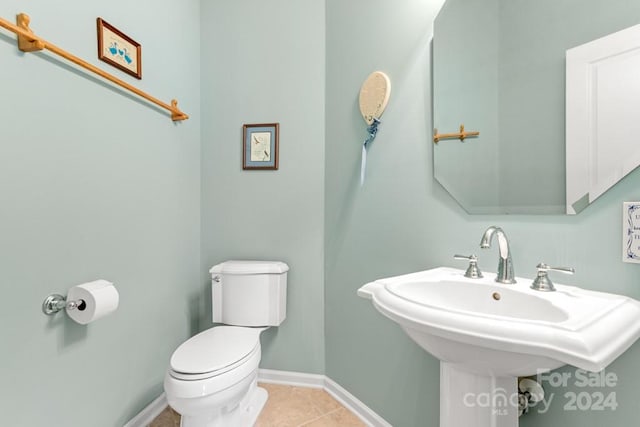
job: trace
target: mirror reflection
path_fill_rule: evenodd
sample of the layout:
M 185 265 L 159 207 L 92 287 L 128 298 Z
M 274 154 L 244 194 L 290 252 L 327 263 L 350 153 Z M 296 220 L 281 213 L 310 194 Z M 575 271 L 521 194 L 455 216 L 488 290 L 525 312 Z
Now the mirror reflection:
M 511 213 L 536 214 L 565 213 L 565 54 L 566 50 L 631 26 L 640 22 L 640 1 L 572 0 L 447 0 L 435 21 L 433 43 L 433 78 L 434 126 L 441 133 L 457 132 L 462 123 L 466 130 L 480 131 L 480 135 L 475 138 L 443 140 L 434 145 L 434 176 L 469 213 Z

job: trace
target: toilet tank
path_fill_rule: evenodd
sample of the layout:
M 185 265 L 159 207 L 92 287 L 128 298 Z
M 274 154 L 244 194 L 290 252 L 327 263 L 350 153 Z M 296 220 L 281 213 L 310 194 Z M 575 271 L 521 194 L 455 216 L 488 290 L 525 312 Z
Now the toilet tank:
M 210 269 L 212 280 L 212 310 L 213 322 L 239 326 L 279 326 L 286 317 L 287 272 L 289 268 L 286 263 L 275 261 L 240 261 L 234 260 L 217 264 Z

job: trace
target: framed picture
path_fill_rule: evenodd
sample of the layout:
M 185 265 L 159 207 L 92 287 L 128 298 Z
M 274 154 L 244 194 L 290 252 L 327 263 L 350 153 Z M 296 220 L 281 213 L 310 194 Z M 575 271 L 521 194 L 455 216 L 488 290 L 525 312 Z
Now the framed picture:
M 139 79 L 142 79 L 141 52 L 141 45 L 105 21 L 97 17 L 98 58 L 101 60 Z
M 279 123 L 271 123 L 267 124 L 245 124 L 243 127 L 243 169 L 246 170 L 254 169 L 259 170 L 278 170 L 278 164 Z

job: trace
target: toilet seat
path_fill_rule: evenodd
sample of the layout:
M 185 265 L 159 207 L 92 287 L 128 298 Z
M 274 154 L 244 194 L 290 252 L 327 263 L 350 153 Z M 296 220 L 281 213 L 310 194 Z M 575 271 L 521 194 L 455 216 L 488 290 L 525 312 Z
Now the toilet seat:
M 172 377 L 180 380 L 191 381 L 201 380 L 208 379 L 213 377 L 220 376 L 224 374 L 234 370 L 240 367 L 252 359 L 255 354 L 260 352 L 260 348 L 258 345 L 254 350 L 241 360 L 233 364 L 221 369 L 213 371 L 196 374 L 183 373 L 170 369 L 169 372 Z
M 229 326 L 217 326 L 200 333 L 191 338 L 178 347 L 171 357 L 170 366 L 170 375 L 177 379 L 190 381 L 206 379 L 220 375 L 238 368 L 252 358 L 256 352 L 260 352 L 260 344 L 259 339 L 260 333 L 266 328 L 253 328 Z

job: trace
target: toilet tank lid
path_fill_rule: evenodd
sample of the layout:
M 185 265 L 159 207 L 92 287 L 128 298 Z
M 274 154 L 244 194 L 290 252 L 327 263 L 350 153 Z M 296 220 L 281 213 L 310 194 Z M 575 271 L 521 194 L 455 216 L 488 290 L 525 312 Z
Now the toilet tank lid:
M 278 261 L 259 261 L 237 260 L 230 260 L 213 266 L 210 270 L 211 275 L 218 274 L 281 274 L 286 272 L 290 269 L 286 263 Z

